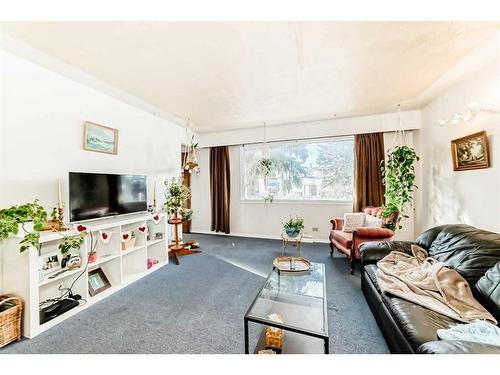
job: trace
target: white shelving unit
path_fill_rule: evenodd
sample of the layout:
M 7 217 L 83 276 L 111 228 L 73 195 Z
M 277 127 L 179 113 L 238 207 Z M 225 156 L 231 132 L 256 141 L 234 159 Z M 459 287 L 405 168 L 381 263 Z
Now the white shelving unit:
M 58 246 L 62 238 L 61 234 L 52 232 L 41 233 L 40 242 L 42 246 L 39 254 L 37 250 L 32 248 L 23 253 L 19 253 L 19 239 L 13 238 L 4 241 L 1 253 L 3 266 L 2 278 L 4 293 L 16 293 L 24 300 L 23 321 L 23 335 L 31 338 L 52 327 L 88 307 L 160 268 L 168 263 L 168 245 L 171 231 L 165 215 L 160 214 L 161 220 L 157 225 L 151 220 L 152 214 L 139 214 L 85 222 L 92 234 L 88 233 L 79 253 L 82 259 L 82 265 L 79 269 L 66 272 L 52 279 L 45 278 L 40 281 L 39 270 L 39 258 L 56 253 L 61 257 Z M 73 283 L 73 294 L 79 294 L 86 302 L 43 324 L 39 323 L 39 305 L 43 300 L 60 297 L 60 287 L 68 287 Z M 110 288 L 92 297 L 88 290 L 88 273 L 97 268 L 101 268 L 110 282 Z M 133 231 L 136 236 L 136 246 L 126 251 L 122 250 L 121 235 L 122 231 Z M 91 249 L 91 241 L 95 244 L 96 260 L 85 269 L 88 254 Z M 106 244 L 99 240 L 99 230 L 105 230 L 112 233 L 110 241 Z M 148 225 L 150 240 L 136 229 L 144 225 Z M 147 258 L 157 259 L 158 263 L 147 269 Z M 163 239 L 155 239 L 155 233 L 162 233 Z M 77 234 L 73 231 L 66 231 L 65 235 Z

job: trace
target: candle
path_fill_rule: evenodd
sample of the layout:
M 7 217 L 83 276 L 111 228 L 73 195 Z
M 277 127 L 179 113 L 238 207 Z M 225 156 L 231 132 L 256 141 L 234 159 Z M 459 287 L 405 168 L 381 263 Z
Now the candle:
M 153 200 L 156 201 L 156 181 L 154 181 L 153 196 Z
M 61 186 L 61 182 L 59 178 L 58 181 L 58 208 L 62 208 L 63 207 L 62 204 L 62 199 Z

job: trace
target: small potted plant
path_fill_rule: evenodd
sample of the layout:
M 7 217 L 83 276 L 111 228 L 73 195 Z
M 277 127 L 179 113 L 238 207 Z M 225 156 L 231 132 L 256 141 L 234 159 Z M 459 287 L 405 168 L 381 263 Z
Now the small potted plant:
M 182 177 L 177 178 L 173 178 L 165 181 L 165 188 L 166 186 L 165 195 L 166 201 L 164 206 L 165 212 L 166 210 L 172 219 L 177 219 L 182 216 L 182 207 L 184 203 L 190 196 L 190 191 L 182 182 Z
M 290 217 L 289 220 L 284 223 L 282 223 L 284 229 L 286 233 L 289 237 L 294 237 L 298 236 L 301 231 L 304 227 L 304 219 L 299 216 L 294 217 L 296 218 Z

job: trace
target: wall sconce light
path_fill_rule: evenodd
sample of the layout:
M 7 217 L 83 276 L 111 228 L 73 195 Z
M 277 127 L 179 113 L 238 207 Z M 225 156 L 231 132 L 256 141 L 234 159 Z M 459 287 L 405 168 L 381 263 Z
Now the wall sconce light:
M 477 115 L 481 112 L 493 113 L 498 114 L 500 111 L 495 109 L 482 107 L 479 102 L 471 102 L 463 112 L 459 112 L 455 113 L 450 117 L 448 119 L 444 119 L 437 121 L 438 125 L 442 126 L 451 124 L 452 125 L 456 125 L 462 122 L 464 123 L 468 123 L 474 120 Z

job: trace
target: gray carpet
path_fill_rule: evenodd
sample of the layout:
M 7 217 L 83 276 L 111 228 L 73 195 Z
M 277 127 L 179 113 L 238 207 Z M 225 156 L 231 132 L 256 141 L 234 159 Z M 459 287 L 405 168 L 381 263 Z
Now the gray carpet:
M 180 266 L 170 264 L 32 339 L 19 342 L 0 349 L 0 353 L 244 353 L 243 316 L 272 267 L 272 261 L 281 251 L 281 241 L 208 235 L 193 235 L 187 237 L 199 240 L 205 253 L 182 257 Z M 303 255 L 312 261 L 326 263 L 330 345 L 330 353 L 388 353 L 388 349 L 360 289 L 360 274 L 350 275 L 347 259 L 338 255 L 330 258 L 328 244 L 302 244 Z M 252 340 L 256 339 L 258 328 L 254 325 L 251 329 Z M 289 253 L 296 251 L 292 246 Z

